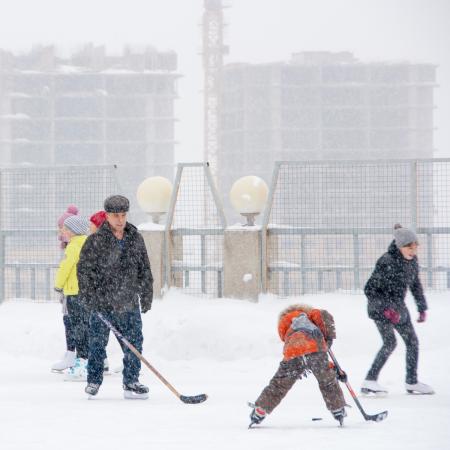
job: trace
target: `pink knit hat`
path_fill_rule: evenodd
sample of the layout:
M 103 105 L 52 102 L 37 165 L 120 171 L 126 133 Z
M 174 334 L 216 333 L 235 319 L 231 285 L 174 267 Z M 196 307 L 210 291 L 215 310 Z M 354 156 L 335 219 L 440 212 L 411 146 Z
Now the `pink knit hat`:
M 62 228 L 64 224 L 64 221 L 69 217 L 75 215 L 77 215 L 79 210 L 78 209 L 75 205 L 69 205 L 67 208 L 67 209 L 59 218 L 57 222 L 59 228 Z

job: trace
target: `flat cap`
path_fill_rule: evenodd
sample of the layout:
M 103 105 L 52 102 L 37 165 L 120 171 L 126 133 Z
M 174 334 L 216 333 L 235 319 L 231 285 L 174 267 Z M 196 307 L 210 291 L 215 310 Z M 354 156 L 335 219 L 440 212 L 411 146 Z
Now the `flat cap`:
M 104 202 L 104 210 L 108 213 L 121 213 L 129 211 L 129 200 L 125 197 L 121 195 L 114 195 L 107 198 Z

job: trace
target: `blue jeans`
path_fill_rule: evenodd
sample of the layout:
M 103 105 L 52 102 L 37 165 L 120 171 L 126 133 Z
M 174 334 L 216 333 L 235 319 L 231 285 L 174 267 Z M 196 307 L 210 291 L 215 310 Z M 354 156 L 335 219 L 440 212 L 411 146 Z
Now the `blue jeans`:
M 103 367 L 110 330 L 101 320 L 95 311 L 90 315 L 89 330 L 89 346 L 88 375 L 87 379 L 88 383 L 101 384 L 103 380 Z M 142 352 L 143 337 L 142 332 L 142 324 L 140 311 L 138 309 L 134 311 L 101 313 L 141 354 Z M 128 384 L 138 381 L 141 364 L 140 360 L 125 345 L 121 345 L 124 354 L 123 361 L 123 383 Z

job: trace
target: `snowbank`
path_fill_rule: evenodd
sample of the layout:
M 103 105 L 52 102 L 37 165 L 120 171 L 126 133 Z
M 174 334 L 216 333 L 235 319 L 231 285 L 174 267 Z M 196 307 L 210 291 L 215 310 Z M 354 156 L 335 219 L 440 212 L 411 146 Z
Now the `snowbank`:
M 30 301 L 10 301 L 0 305 L 0 450 L 76 450 L 98 448 L 113 450 L 135 449 L 226 450 L 263 450 L 331 447 L 335 450 L 443 450 L 449 448 L 450 398 L 448 344 L 450 338 L 448 293 L 428 294 L 430 309 L 427 322 L 416 326 L 421 348 L 419 367 L 419 379 L 434 386 L 437 394 L 433 396 L 413 396 L 405 394 L 404 385 L 405 347 L 401 342 L 382 372 L 380 380 L 390 391 L 389 396 L 381 399 L 360 398 L 368 414 L 388 409 L 390 416 L 382 423 L 365 422 L 356 407 L 349 408 L 344 429 L 339 429 L 324 405 L 312 376 L 296 384 L 280 405 L 257 430 L 248 430 L 249 400 L 254 400 L 273 374 L 280 360 L 282 347 L 277 335 L 277 316 L 282 309 L 291 303 L 304 302 L 329 309 L 336 318 L 338 338 L 333 347 L 339 361 L 348 374 L 352 386 L 357 390 L 381 342 L 372 322 L 367 319 L 365 299 L 360 295 L 331 294 L 289 299 L 265 297 L 258 303 L 235 300 L 193 298 L 172 290 L 164 300 L 155 300 L 152 310 L 144 316 L 144 355 L 182 394 L 189 395 L 208 393 L 208 401 L 199 405 L 183 405 L 146 367 L 142 368 L 140 380 L 150 386 L 150 399 L 145 402 L 123 401 L 120 374 L 106 376 L 95 401 L 86 401 L 83 383 L 66 383 L 61 375 L 50 373 L 49 367 L 64 350 L 64 334 L 59 304 L 36 304 Z M 121 355 L 117 342 L 111 337 L 107 353 L 113 368 L 120 363 Z M 355 406 L 347 390 L 343 387 L 347 402 Z M 312 422 L 311 417 L 323 417 L 322 421 Z M 411 313 L 415 316 L 413 305 L 409 298 Z

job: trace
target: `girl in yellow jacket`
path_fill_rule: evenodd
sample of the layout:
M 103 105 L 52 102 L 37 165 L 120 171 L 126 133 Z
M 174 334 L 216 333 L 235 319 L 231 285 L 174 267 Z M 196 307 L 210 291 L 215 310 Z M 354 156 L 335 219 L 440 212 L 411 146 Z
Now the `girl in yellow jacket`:
M 67 381 L 85 381 L 87 376 L 88 340 L 89 315 L 83 305 L 78 296 L 79 292 L 77 274 L 77 265 L 81 250 L 87 238 L 87 234 L 89 229 L 89 224 L 87 219 L 77 215 L 68 217 L 64 222 L 63 232 L 68 242 L 65 252 L 65 257 L 60 264 L 56 274 L 55 285 L 55 290 L 62 292 L 66 298 L 68 314 L 72 324 L 75 342 L 77 357 L 74 366 L 69 369 L 66 378 Z

